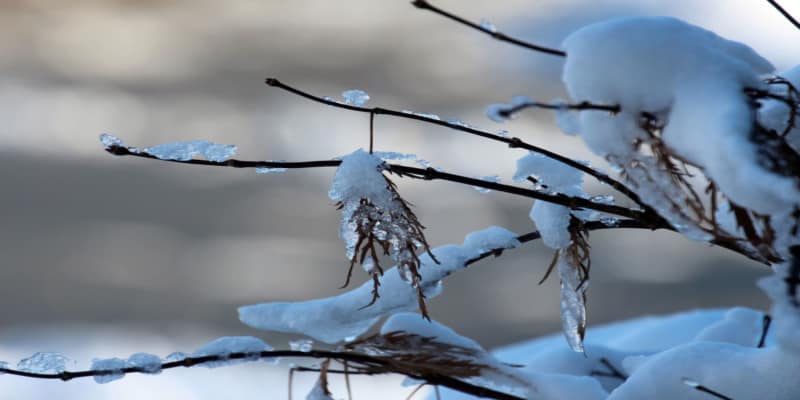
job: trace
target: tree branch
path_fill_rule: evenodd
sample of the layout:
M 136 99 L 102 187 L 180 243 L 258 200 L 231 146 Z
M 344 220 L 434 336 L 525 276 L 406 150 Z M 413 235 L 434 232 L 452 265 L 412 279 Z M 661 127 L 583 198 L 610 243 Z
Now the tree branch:
M 495 39 L 506 42 L 531 50 L 560 57 L 566 57 L 566 52 L 561 50 L 542 46 L 530 43 L 507 35 L 494 29 L 469 21 L 461 17 L 432 5 L 426 0 L 415 0 L 411 2 L 417 8 L 431 11 L 439 15 L 489 35 Z
M 339 362 L 348 362 L 351 366 L 378 367 L 385 369 L 387 373 L 398 373 L 416 379 L 425 381 L 433 385 L 441 385 L 457 391 L 481 397 L 505 400 L 521 400 L 521 398 L 480 386 L 471 384 L 451 377 L 434 373 L 422 372 L 411 374 L 400 368 L 394 368 L 390 360 L 382 357 L 353 352 L 348 352 L 313 350 L 308 352 L 291 350 L 272 350 L 255 353 L 243 352 L 237 352 L 220 355 L 211 355 L 185 358 L 181 360 L 162 363 L 160 370 L 166 370 L 182 367 L 187 368 L 211 362 L 223 362 L 231 360 L 243 360 L 250 361 L 258 359 L 282 358 L 309 358 L 335 360 Z M 0 373 L 29 378 L 69 381 L 74 379 L 132 373 L 149 373 L 143 367 L 127 367 L 117 370 L 96 370 L 64 371 L 56 373 L 41 373 L 25 371 L 8 368 L 0 368 Z
M 400 176 L 424 180 L 442 180 L 469 185 L 554 203 L 573 209 L 589 209 L 630 218 L 630 220 L 620 220 L 616 225 L 609 225 L 596 221 L 586 221 L 586 226 L 591 230 L 616 228 L 659 229 L 676 230 L 659 216 L 646 211 L 640 211 L 619 206 L 593 202 L 588 199 L 527 189 L 444 172 L 429 168 L 425 169 L 395 164 L 387 164 L 387 170 Z M 337 167 L 341 160 L 323 160 L 299 162 L 267 161 L 251 161 L 232 159 L 220 162 L 199 159 L 183 160 L 163 160 L 144 152 L 135 152 L 124 146 L 113 145 L 105 148 L 108 153 L 118 156 L 130 156 L 148 159 L 182 164 L 238 168 L 283 168 L 294 169 L 328 167 Z M 762 264 L 769 265 L 769 261 L 749 250 L 738 241 L 715 238 L 710 243 L 730 250 Z M 538 231 L 517 238 L 523 243 L 540 238 Z M 486 253 L 481 258 L 494 254 L 499 250 L 493 250 Z
M 797 28 L 800 29 L 800 22 L 796 19 L 790 14 L 775 0 L 767 0 L 769 4 L 770 4 L 778 11 L 790 22 Z
M 538 153 L 581 171 L 610 186 L 630 199 L 645 210 L 651 210 L 649 206 L 643 203 L 635 192 L 623 184 L 604 173 L 577 161 L 537 146 L 525 142 L 517 137 L 505 137 L 464 125 L 438 119 L 427 116 L 378 107 L 361 107 L 343 103 L 317 96 L 286 84 L 274 78 L 269 78 L 265 81 L 268 86 L 276 87 L 312 101 L 343 109 L 375 115 L 386 115 L 415 120 L 431 124 L 442 126 L 506 144 L 512 148 L 519 148 Z
M 387 164 L 387 170 L 400 176 L 423 180 L 442 180 L 475 186 L 553 203 L 573 209 L 589 209 L 648 222 L 654 229 L 666 227 L 665 223 L 657 216 L 650 215 L 645 212 L 620 206 L 594 202 L 586 198 L 574 197 L 558 193 L 552 193 L 523 188 L 444 172 L 429 168 L 425 169 L 395 164 Z M 163 160 L 145 152 L 131 151 L 128 147 L 116 145 L 105 147 L 108 153 L 119 156 L 131 156 L 183 164 L 241 168 L 301 168 L 334 167 L 340 164 L 341 160 L 326 160 L 299 162 L 260 161 L 251 161 L 232 159 L 220 162 L 199 159 L 183 160 Z

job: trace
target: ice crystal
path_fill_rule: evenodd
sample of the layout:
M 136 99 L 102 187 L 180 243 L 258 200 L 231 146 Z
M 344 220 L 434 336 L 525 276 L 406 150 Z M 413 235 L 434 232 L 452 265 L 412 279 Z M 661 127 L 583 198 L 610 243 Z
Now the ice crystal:
M 370 97 L 365 91 L 357 89 L 353 89 L 342 92 L 342 96 L 345 104 L 353 105 L 360 107 L 367 103 L 370 99 Z
M 236 154 L 238 148 L 234 145 L 228 145 L 218 144 L 205 140 L 195 140 L 193 141 L 168 143 L 150 147 L 143 149 L 144 152 L 160 159 L 165 160 L 187 161 L 199 156 L 213 162 L 222 162 L 227 160 Z
M 125 360 L 118 358 L 111 358 L 107 359 L 94 359 L 91 366 L 91 370 L 103 372 L 101 374 L 94 376 L 95 383 L 104 384 L 123 378 L 125 374 L 123 371 L 128 365 Z
M 17 369 L 24 371 L 39 373 L 58 373 L 63 372 L 66 368 L 66 364 L 70 359 L 58 353 L 50 352 L 38 352 L 18 362 Z

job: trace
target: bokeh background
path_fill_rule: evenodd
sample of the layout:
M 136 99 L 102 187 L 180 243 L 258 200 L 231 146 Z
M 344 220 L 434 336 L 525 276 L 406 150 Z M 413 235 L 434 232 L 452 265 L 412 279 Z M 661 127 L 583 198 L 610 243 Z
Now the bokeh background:
M 413 7 L 405 0 L 177 1 L 76 0 L 68 2 L 4 0 L 0 2 L 0 342 L 0 358 L 13 364 L 35 351 L 59 351 L 85 367 L 93 357 L 127 356 L 133 352 L 191 351 L 216 336 L 255 335 L 283 348 L 291 337 L 254 331 L 237 322 L 237 306 L 267 301 L 308 299 L 340 293 L 347 263 L 337 234 L 339 216 L 327 195 L 333 169 L 258 175 L 252 171 L 187 166 L 110 156 L 103 151 L 97 136 L 107 131 L 138 147 L 197 138 L 238 145 L 240 159 L 330 159 L 367 145 L 368 117 L 314 104 L 262 84 L 269 75 L 318 94 L 335 97 L 352 87 L 368 91 L 373 105 L 438 114 L 493 130 L 506 129 L 530 142 L 603 166 L 576 138 L 560 134 L 550 113 L 535 110 L 501 126 L 484 117 L 485 104 L 506 101 L 516 94 L 546 100 L 565 97 L 559 77 L 562 60 L 505 44 Z M 590 325 L 642 315 L 697 308 L 740 305 L 763 308 L 768 304 L 753 282 L 767 270 L 726 251 L 690 242 L 672 233 L 622 230 L 591 234 L 593 265 L 589 312 Z M 594 1 L 564 0 L 471 2 L 440 0 L 435 3 L 476 21 L 485 18 L 507 33 L 554 47 L 570 32 L 591 22 L 622 15 L 672 15 L 752 46 L 782 70 L 798 63 L 798 32 L 765 2 L 749 0 Z M 537 286 L 552 253 L 535 242 L 448 278 L 443 295 L 429 302 L 433 317 L 490 348 L 559 330 L 557 281 Z M 251 365 L 219 370 L 192 369 L 153 377 L 131 377 L 105 386 L 87 382 L 56 383 L 0 376 L 0 398 L 232 398 L 285 398 L 287 366 Z M 432 245 L 460 243 L 467 232 L 495 224 L 522 233 L 534 229 L 527 216 L 531 201 L 500 193 L 482 194 L 465 185 L 397 179 L 402 194 L 415 205 Z M 412 153 L 450 171 L 471 176 L 499 175 L 507 183 L 522 152 L 435 126 L 378 117 L 376 149 Z M 405 395 L 396 378 L 378 378 L 358 385 L 356 398 L 386 398 L 386 387 L 398 387 L 397 399 Z M 608 190 L 587 179 L 588 192 L 603 194 Z M 800 2 L 785 0 L 786 8 L 799 15 Z M 299 394 L 314 377 L 298 379 Z M 367 278 L 357 273 L 357 284 Z

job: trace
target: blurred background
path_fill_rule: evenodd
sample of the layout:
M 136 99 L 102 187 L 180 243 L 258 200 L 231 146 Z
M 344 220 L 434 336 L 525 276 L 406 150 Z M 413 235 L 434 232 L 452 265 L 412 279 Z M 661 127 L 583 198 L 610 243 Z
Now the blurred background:
M 411 6 L 406 0 L 180 1 L 77 0 L 68 2 L 2 0 L 0 4 L 0 263 L 0 359 L 13 364 L 36 351 L 59 351 L 85 367 L 93 357 L 126 357 L 137 350 L 159 354 L 191 350 L 219 336 L 254 335 L 281 349 L 291 337 L 258 332 L 237 322 L 237 306 L 269 301 L 308 299 L 339 294 L 347 264 L 337 233 L 339 215 L 326 195 L 334 169 L 293 171 L 262 176 L 248 170 L 187 166 L 111 156 L 104 152 L 97 135 L 110 132 L 136 147 L 197 138 L 239 146 L 239 159 L 326 160 L 368 145 L 368 116 L 322 106 L 263 85 L 268 75 L 312 92 L 337 98 L 342 91 L 356 88 L 369 92 L 372 105 L 437 114 L 493 130 L 505 129 L 527 141 L 602 166 L 577 139 L 560 133 L 548 111 L 533 111 L 500 126 L 484 116 L 484 106 L 524 94 L 543 101 L 566 97 L 559 78 L 562 59 L 516 48 Z M 636 316 L 710 307 L 747 306 L 764 309 L 768 301 L 753 283 L 767 269 L 726 251 L 690 242 L 671 232 L 616 231 L 592 233 L 593 278 L 589 292 L 589 326 Z M 597 1 L 565 0 L 467 2 L 440 0 L 434 3 L 476 21 L 484 18 L 506 33 L 554 48 L 574 29 L 595 21 L 622 15 L 674 15 L 730 38 L 747 43 L 783 70 L 800 62 L 795 46 L 800 34 L 767 3 L 749 0 Z M 428 302 L 433 317 L 490 348 L 560 330 L 557 279 L 537 287 L 552 255 L 541 243 L 531 243 L 448 278 L 442 295 Z M 285 398 L 286 366 L 261 365 L 170 372 L 160 377 L 131 377 L 105 386 L 88 382 L 55 383 L 0 376 L 0 398 L 132 398 L 155 393 L 157 398 Z M 522 233 L 535 229 L 527 216 L 531 201 L 500 193 L 483 194 L 463 185 L 395 179 L 403 196 L 414 204 L 432 245 L 461 243 L 466 233 L 495 224 Z M 376 120 L 376 149 L 412 153 L 446 170 L 469 176 L 499 175 L 507 184 L 522 152 L 436 126 L 381 117 Z M 406 395 L 397 378 L 378 378 L 358 385 L 356 398 L 387 398 L 386 387 L 398 387 L 397 399 Z M 587 191 L 595 195 L 608 192 L 587 178 Z M 784 0 L 787 9 L 800 16 L 800 2 Z M 302 377 L 297 384 L 301 391 L 316 377 Z M 367 278 L 357 272 L 355 285 Z

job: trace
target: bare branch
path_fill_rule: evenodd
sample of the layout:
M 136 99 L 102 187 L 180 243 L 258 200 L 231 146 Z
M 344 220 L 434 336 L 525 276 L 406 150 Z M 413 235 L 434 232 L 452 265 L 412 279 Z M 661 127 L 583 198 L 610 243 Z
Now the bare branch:
M 369 108 L 350 105 L 314 95 L 286 84 L 274 78 L 267 78 L 266 84 L 289 92 L 304 98 L 320 103 L 352 111 L 367 113 L 374 115 L 387 115 L 402 118 L 411 119 L 431 124 L 442 126 L 506 144 L 512 148 L 519 148 L 538 153 L 581 171 L 610 186 L 624 195 L 646 210 L 650 210 L 650 207 L 643 203 L 635 192 L 620 182 L 612 178 L 606 174 L 580 162 L 545 149 L 525 142 L 517 137 L 509 138 L 461 124 L 445 121 L 427 116 L 378 107 Z
M 790 22 L 797 28 L 800 29 L 800 22 L 796 19 L 790 14 L 775 0 L 767 0 L 769 4 L 770 4 L 778 11 Z
M 695 381 L 688 378 L 683 378 L 683 383 L 692 388 L 696 390 L 710 395 L 718 399 L 725 400 L 733 400 L 732 398 L 722 394 L 703 385 Z
M 308 352 L 291 350 L 272 350 L 255 353 L 243 352 L 237 352 L 221 355 L 211 355 L 195 357 L 188 357 L 182 360 L 162 363 L 160 370 L 166 370 L 182 367 L 187 368 L 211 362 L 222 362 L 232 360 L 249 360 L 279 358 L 310 358 L 346 362 L 364 367 L 368 370 L 372 367 L 379 367 L 387 373 L 398 373 L 416 379 L 425 381 L 433 385 L 441 385 L 457 391 L 481 397 L 504 400 L 521 400 L 521 398 L 480 386 L 471 384 L 448 376 L 434 373 L 420 372 L 410 374 L 402 368 L 394 368 L 391 360 L 375 356 L 349 351 L 331 351 L 313 350 Z M 82 378 L 131 373 L 147 373 L 148 371 L 140 367 L 127 367 L 119 370 L 96 370 L 64 371 L 57 373 L 41 373 L 24 371 L 8 368 L 0 368 L 0 373 L 17 376 L 30 378 L 67 381 Z
M 489 35 L 498 40 L 506 42 L 531 50 L 560 57 L 566 57 L 566 52 L 561 50 L 533 44 L 507 35 L 494 29 L 477 24 L 447 11 L 441 9 L 432 5 L 426 0 L 415 0 L 411 2 L 415 7 L 431 11 L 439 15 Z
M 499 109 L 497 112 L 502 118 L 511 118 L 517 113 L 526 109 L 533 108 L 553 110 L 566 110 L 583 111 L 587 110 L 606 111 L 613 114 L 619 113 L 621 110 L 621 106 L 617 105 L 609 105 L 595 104 L 585 101 L 579 103 L 571 104 L 568 103 L 562 104 L 547 103 L 534 101 L 526 101 L 516 104 L 510 105 L 506 108 Z

